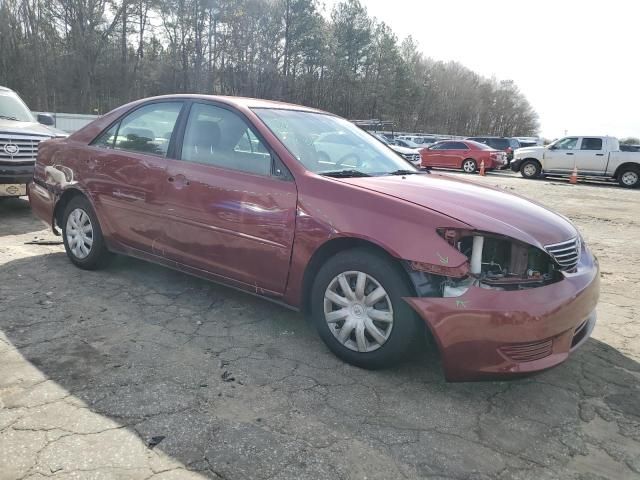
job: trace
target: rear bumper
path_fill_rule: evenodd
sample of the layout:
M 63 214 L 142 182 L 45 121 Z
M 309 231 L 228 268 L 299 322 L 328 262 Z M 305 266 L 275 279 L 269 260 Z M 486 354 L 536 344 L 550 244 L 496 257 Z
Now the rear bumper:
M 34 163 L 23 165 L 13 165 L 4 163 L 0 163 L 0 184 L 21 184 L 25 185 L 33 179 Z
M 52 193 L 43 187 L 32 181 L 27 185 L 27 192 L 32 212 L 35 216 L 43 221 L 48 225 L 53 227 L 53 217 L 56 199 Z
M 596 259 L 584 248 L 577 273 L 565 274 L 565 279 L 548 286 L 518 291 L 497 291 L 471 287 L 463 296 L 452 298 L 410 298 L 406 299 L 418 313 L 429 327 L 439 346 L 446 378 L 450 381 L 471 381 L 503 377 L 512 377 L 544 370 L 560 364 L 589 337 L 596 321 L 595 307 L 599 296 L 599 268 Z

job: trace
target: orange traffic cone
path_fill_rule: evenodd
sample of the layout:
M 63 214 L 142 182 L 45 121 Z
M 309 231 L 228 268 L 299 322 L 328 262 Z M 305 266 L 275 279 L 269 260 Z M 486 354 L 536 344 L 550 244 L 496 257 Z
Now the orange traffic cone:
M 569 178 L 569 183 L 572 184 L 576 184 L 577 182 L 577 173 L 578 175 L 577 168 L 577 167 L 574 163 L 574 168 Z
M 485 165 L 484 160 L 482 160 L 480 165 L 480 169 L 479 174 L 481 176 L 485 176 Z

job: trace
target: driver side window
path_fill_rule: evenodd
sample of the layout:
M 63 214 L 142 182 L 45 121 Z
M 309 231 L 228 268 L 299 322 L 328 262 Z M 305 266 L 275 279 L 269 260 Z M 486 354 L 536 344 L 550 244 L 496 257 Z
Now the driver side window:
M 181 155 L 181 160 L 211 165 L 217 167 L 242 171 L 248 173 L 266 176 L 271 174 L 272 159 L 268 150 L 254 133 L 246 122 L 237 114 L 229 110 L 209 104 L 194 103 L 191 108 L 184 136 Z
M 561 140 L 554 145 L 555 149 L 560 150 L 573 150 L 577 149 L 578 137 L 568 137 Z

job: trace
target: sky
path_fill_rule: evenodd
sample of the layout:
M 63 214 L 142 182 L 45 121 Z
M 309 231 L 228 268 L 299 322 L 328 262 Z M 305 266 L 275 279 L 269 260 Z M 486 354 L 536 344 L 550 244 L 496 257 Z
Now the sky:
M 371 15 L 388 24 L 401 40 L 408 35 L 413 36 L 426 56 L 439 60 L 455 60 L 485 76 L 514 80 L 539 115 L 541 136 L 552 139 L 565 135 L 609 135 L 621 138 L 629 136 L 640 137 L 640 0 L 540 0 L 534 1 L 512 0 L 452 0 L 440 1 L 418 0 L 360 0 Z M 337 0 L 328 0 L 325 6 L 328 12 Z

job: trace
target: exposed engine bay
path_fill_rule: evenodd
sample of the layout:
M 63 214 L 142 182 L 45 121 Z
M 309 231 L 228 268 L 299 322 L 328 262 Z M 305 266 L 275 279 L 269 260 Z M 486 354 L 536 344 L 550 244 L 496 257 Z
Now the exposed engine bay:
M 472 286 L 500 291 L 529 289 L 553 283 L 564 278 L 555 263 L 547 253 L 537 248 L 512 239 L 496 235 L 448 230 L 441 233 L 446 240 L 469 259 L 469 273 L 461 278 L 438 275 L 425 271 L 412 265 L 414 282 L 418 285 L 422 296 L 456 297 L 462 295 Z

